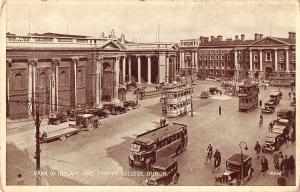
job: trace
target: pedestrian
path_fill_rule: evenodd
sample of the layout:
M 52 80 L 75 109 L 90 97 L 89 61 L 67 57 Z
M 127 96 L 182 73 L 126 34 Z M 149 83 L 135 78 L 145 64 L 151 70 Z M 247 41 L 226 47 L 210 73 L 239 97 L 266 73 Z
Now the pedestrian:
M 175 186 L 177 184 L 180 176 L 179 172 L 178 171 L 175 175 L 174 182 Z
M 261 163 L 262 168 L 261 171 L 262 174 L 265 175 L 267 170 L 269 169 L 268 166 L 268 161 L 265 156 L 262 156 Z
M 261 146 L 257 140 L 255 147 L 254 148 L 256 152 L 257 158 L 258 160 L 260 158 Z
M 219 167 L 221 163 L 221 155 L 219 151 L 218 150 L 217 148 L 214 155 L 214 162 L 215 168 L 219 168 Z
M 261 109 L 262 106 L 262 100 L 259 100 L 259 105 Z
M 264 88 L 264 90 L 267 90 L 267 87 L 265 83 Z
M 290 139 L 293 144 L 295 141 L 295 129 L 293 128 L 291 132 L 291 139 Z
M 278 176 L 277 182 L 279 186 L 286 186 L 287 182 L 286 183 L 286 178 L 281 174 L 279 178 Z
M 220 96 L 222 96 L 222 91 L 220 91 Z
M 221 115 L 221 111 L 222 111 L 220 104 L 219 106 L 219 115 Z
M 288 93 L 289 99 L 291 98 L 291 92 Z
M 24 180 L 21 173 L 20 172 L 17 176 L 17 177 L 16 181 L 17 185 L 24 185 Z
M 263 117 L 261 112 L 260 117 L 260 125 L 263 124 Z
M 273 162 L 275 169 L 279 169 L 279 164 L 278 161 L 279 163 L 280 153 L 282 152 L 278 151 L 274 151 L 273 154 Z
M 285 156 L 281 163 L 282 164 L 281 168 L 282 166 L 283 175 L 287 177 L 288 177 L 288 175 L 289 161 L 287 155 L 285 155 Z
M 289 164 L 288 162 L 288 168 L 289 172 L 293 175 L 294 174 L 295 164 L 295 160 L 293 156 L 294 155 L 291 155 L 288 160 Z
M 160 121 L 160 126 L 163 127 L 165 125 L 166 121 L 165 117 L 162 115 Z

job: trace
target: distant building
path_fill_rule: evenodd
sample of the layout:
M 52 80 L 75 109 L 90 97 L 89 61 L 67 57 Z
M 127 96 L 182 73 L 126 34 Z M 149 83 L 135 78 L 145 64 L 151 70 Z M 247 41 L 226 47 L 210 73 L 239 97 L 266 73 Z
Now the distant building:
M 183 43 L 180 44 L 180 50 L 184 55 L 188 55 L 191 50 L 197 49 L 198 55 L 198 59 L 191 59 L 192 66 L 197 65 L 197 75 L 202 78 L 217 78 L 230 79 L 236 81 L 248 79 L 255 80 L 268 80 L 271 84 L 278 85 L 290 85 L 291 82 L 295 80 L 296 61 L 295 56 L 296 41 L 294 32 L 289 32 L 289 36 L 286 38 L 273 37 L 269 36 L 265 37 L 261 34 L 254 34 L 254 39 L 247 40 L 243 34 L 239 37 L 237 34 L 234 39 L 229 38 L 225 39 L 220 35 L 216 37 L 212 36 L 210 38 L 201 36 L 199 39 L 199 45 L 196 49 L 196 43 L 184 44 L 189 40 L 182 40 Z M 185 71 L 188 65 L 181 65 L 180 71 Z M 181 57 L 180 64 L 186 62 L 186 58 Z

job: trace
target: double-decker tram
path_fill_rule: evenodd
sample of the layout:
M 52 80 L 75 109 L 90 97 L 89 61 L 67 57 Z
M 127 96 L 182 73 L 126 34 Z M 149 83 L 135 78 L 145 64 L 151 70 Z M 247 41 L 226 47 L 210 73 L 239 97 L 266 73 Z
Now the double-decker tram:
M 169 117 L 178 117 L 188 113 L 191 111 L 191 107 L 193 90 L 191 87 L 185 86 L 187 87 L 178 88 L 170 90 L 167 90 L 165 93 L 165 99 L 162 105 L 163 112 L 165 112 L 168 118 Z
M 245 84 L 239 86 L 239 91 L 238 95 L 239 99 L 239 111 L 244 111 L 248 112 L 258 107 L 258 99 L 259 89 L 257 84 Z
M 171 157 L 172 155 L 179 154 L 187 147 L 188 138 L 187 129 L 187 125 L 177 123 L 173 123 L 166 126 L 163 126 L 144 133 L 137 136 L 135 140 L 130 146 L 129 165 L 132 166 L 145 167 L 149 170 L 153 164 L 159 159 L 167 157 Z

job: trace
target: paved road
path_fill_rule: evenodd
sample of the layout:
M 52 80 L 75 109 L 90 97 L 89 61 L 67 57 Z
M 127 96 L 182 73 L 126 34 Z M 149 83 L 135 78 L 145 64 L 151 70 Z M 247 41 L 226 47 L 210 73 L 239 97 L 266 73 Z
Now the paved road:
M 146 176 L 131 176 L 136 171 L 144 171 L 131 168 L 128 164 L 128 158 L 129 146 L 136 135 L 158 126 L 161 107 L 157 97 L 140 101 L 142 108 L 130 112 L 102 120 L 102 127 L 88 132 L 82 132 L 63 141 L 57 141 L 42 145 L 41 167 L 44 174 L 49 174 L 43 176 L 43 184 L 56 185 L 141 185 Z M 187 150 L 176 158 L 179 164 L 179 170 L 181 175 L 178 185 L 215 185 L 214 178 L 217 174 L 221 174 L 225 167 L 225 159 L 232 154 L 240 151 L 238 144 L 242 140 L 248 144 L 249 150 L 245 152 L 255 158 L 253 147 L 256 141 L 262 143 L 267 132 L 267 122 L 275 118 L 277 114 L 264 115 L 264 125 L 259 128 L 258 123 L 260 109 L 247 113 L 238 112 L 238 101 L 237 97 L 217 96 L 207 99 L 200 99 L 200 90 L 208 90 L 209 86 L 218 84 L 210 81 L 202 82 L 194 86 L 194 117 L 188 116 L 170 121 L 188 124 L 189 141 Z M 14 184 L 17 173 L 21 172 L 25 177 L 25 183 L 31 185 L 36 184 L 34 175 L 35 163 L 33 156 L 35 150 L 34 135 L 34 129 L 30 128 L 18 132 L 16 131 L 7 135 L 7 184 Z M 210 165 L 204 164 L 207 144 L 210 143 L 222 153 L 222 168 L 212 175 Z M 255 171 L 253 177 L 246 185 L 276 185 L 277 177 L 269 174 L 263 176 L 259 175 L 260 161 L 253 157 L 252 161 Z M 288 89 L 282 88 L 283 98 L 275 110 L 288 107 L 289 100 L 287 96 Z M 280 147 L 284 154 L 295 155 L 295 144 L 289 143 Z M 259 96 L 263 101 L 267 100 L 269 92 L 277 88 L 268 87 L 268 91 L 262 90 Z M 270 172 L 274 170 L 271 155 L 266 155 L 269 161 Z M 295 178 L 291 177 L 288 181 L 289 185 L 295 185 Z M 43 124 L 42 129 L 53 129 L 54 126 Z M 219 104 L 222 108 L 222 115 L 218 115 Z M 68 122 L 59 126 L 67 126 Z

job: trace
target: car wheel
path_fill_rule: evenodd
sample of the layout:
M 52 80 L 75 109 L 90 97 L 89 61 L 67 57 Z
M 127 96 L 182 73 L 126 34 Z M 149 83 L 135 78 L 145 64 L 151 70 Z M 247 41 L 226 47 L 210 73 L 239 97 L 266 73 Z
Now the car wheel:
M 60 140 L 63 141 L 66 139 L 66 136 L 64 135 L 60 137 Z

